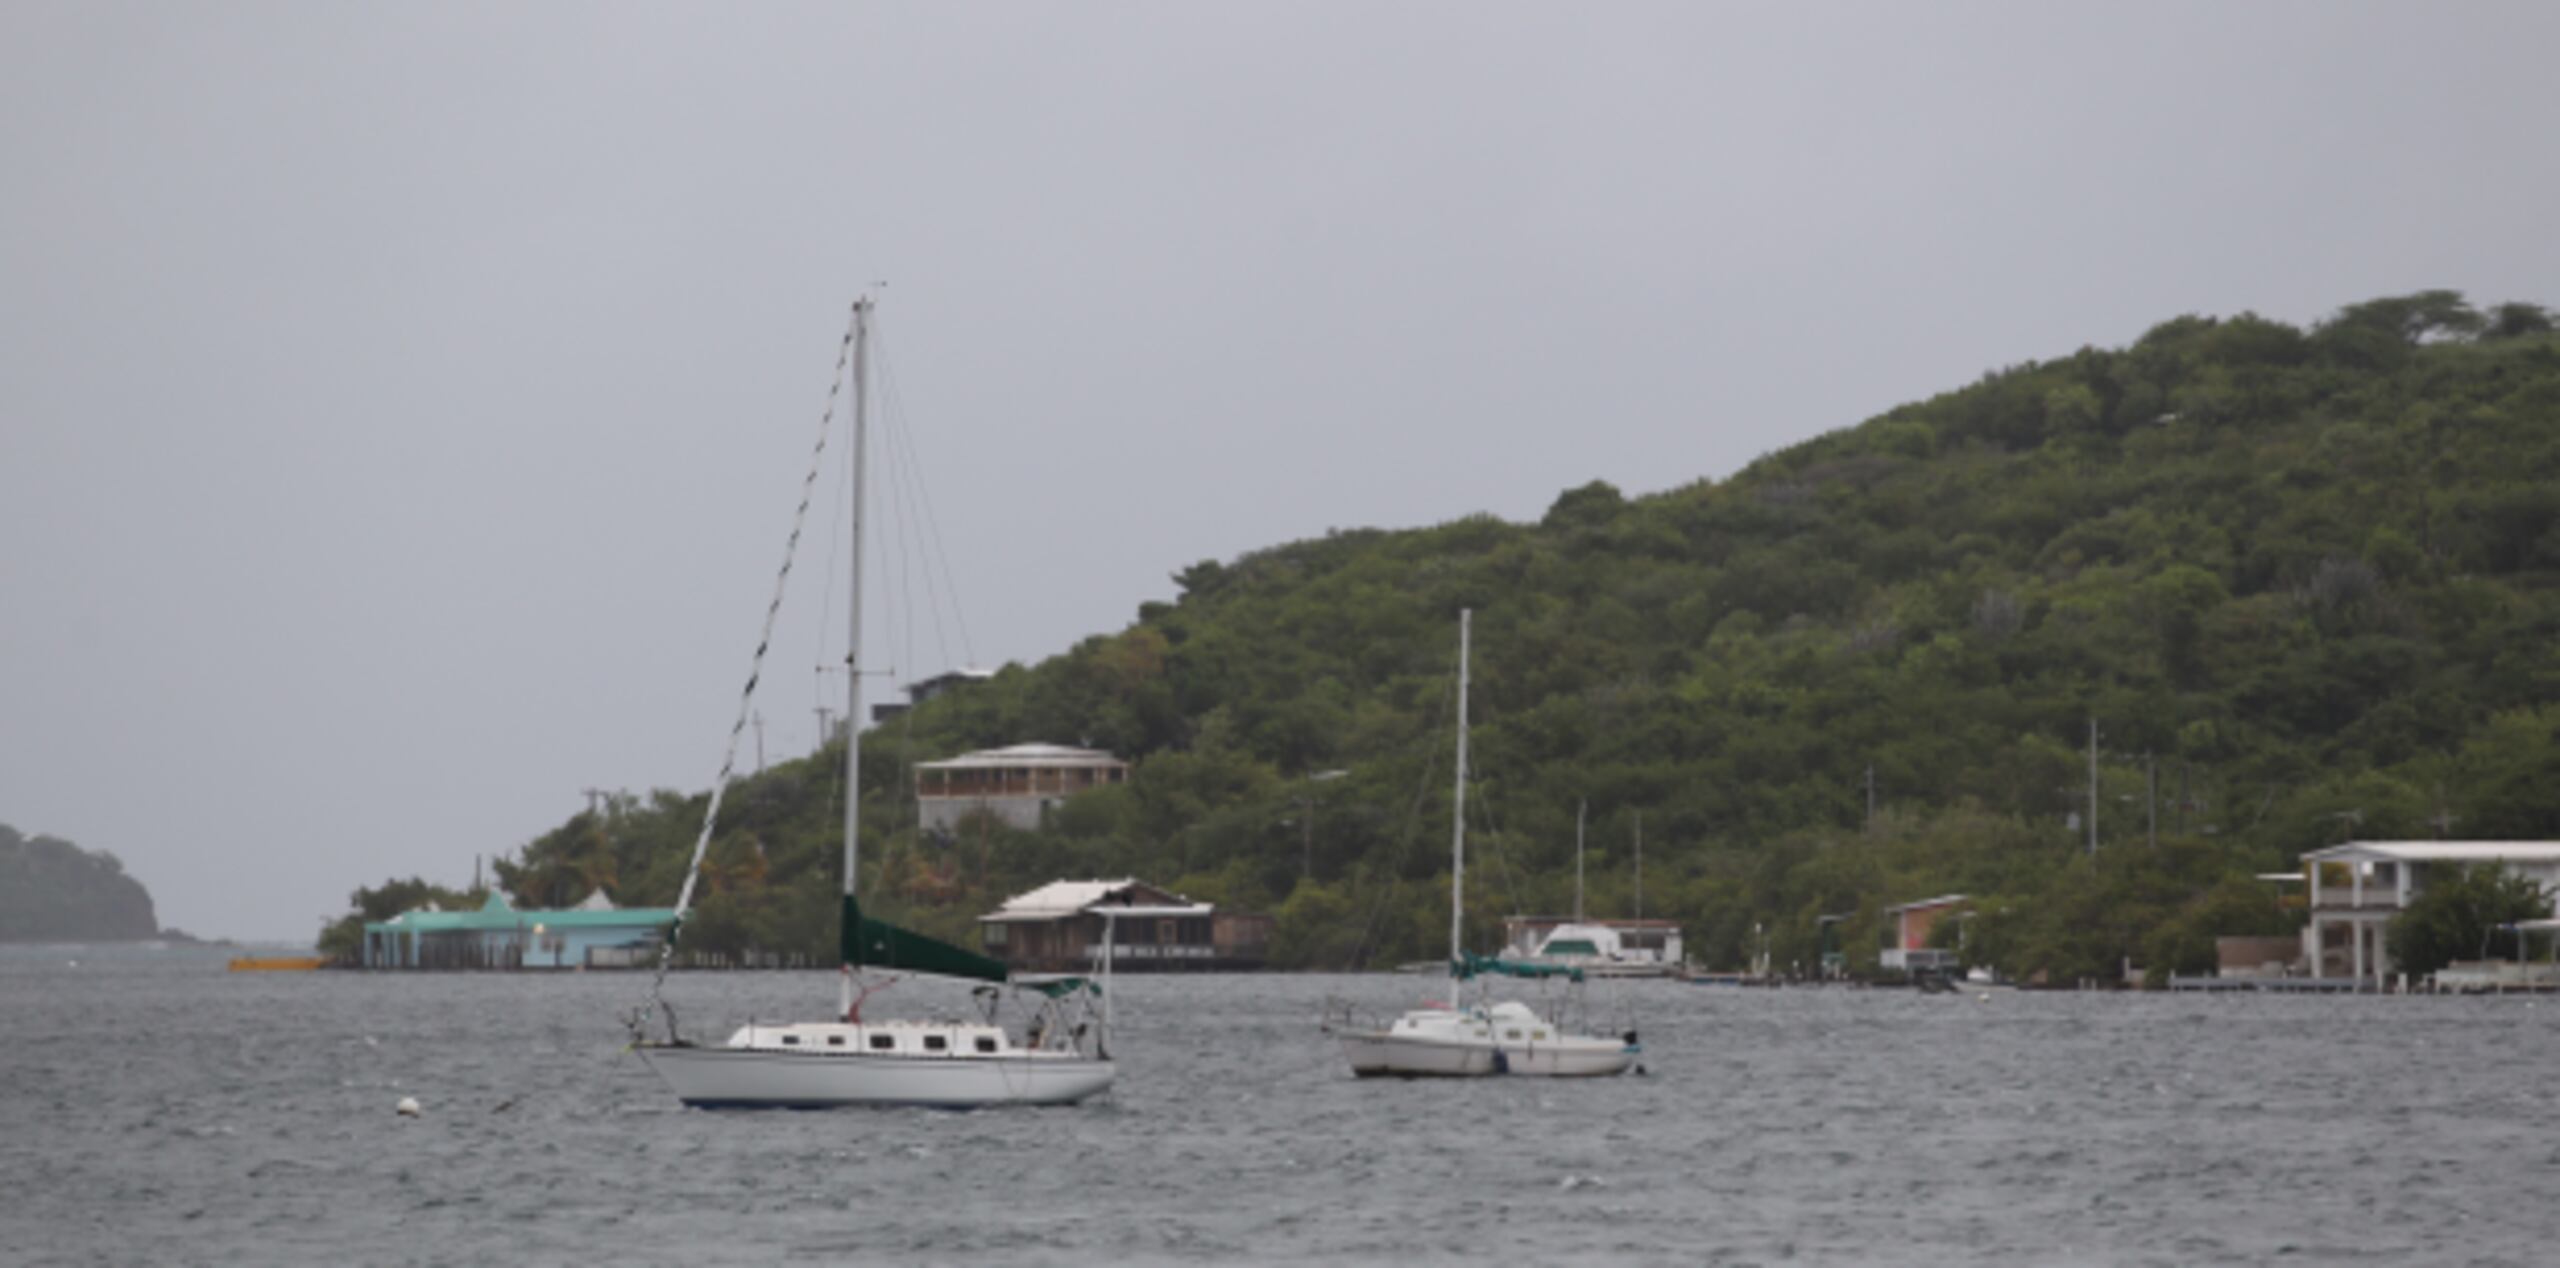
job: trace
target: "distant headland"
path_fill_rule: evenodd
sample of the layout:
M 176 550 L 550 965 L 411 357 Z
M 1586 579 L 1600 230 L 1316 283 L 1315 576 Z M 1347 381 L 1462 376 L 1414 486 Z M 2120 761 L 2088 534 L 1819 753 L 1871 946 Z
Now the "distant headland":
M 68 841 L 45 835 L 25 836 L 9 825 L 0 824 L 0 942 L 93 942 L 150 940 L 164 937 L 149 890 L 124 871 L 121 863 L 112 853 L 87 851 Z

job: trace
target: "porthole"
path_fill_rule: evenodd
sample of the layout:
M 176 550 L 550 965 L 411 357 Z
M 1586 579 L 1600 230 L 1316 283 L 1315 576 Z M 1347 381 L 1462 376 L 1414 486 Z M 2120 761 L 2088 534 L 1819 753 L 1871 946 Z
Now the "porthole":
M 869 1037 L 869 1047 L 876 1051 L 884 1051 L 893 1049 L 895 1045 L 894 1037 L 886 1034 L 876 1034 Z
M 800 1042 L 800 1036 L 787 1034 L 782 1037 L 782 1041 L 785 1045 L 792 1046 L 797 1046 Z
M 946 1036 L 936 1034 L 924 1036 L 924 1049 L 931 1052 L 948 1051 L 948 1041 Z
M 828 1045 L 832 1047 L 843 1047 L 845 1042 L 843 1035 L 828 1035 Z
M 997 1041 L 993 1037 L 985 1036 L 978 1036 L 975 1041 L 975 1048 L 978 1053 L 985 1054 L 995 1053 L 998 1049 Z

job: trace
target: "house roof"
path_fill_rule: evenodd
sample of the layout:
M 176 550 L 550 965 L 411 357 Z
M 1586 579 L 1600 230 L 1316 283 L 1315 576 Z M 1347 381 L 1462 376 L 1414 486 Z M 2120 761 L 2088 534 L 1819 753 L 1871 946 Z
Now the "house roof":
M 968 753 L 943 761 L 919 763 L 918 770 L 946 770 L 1022 766 L 1120 766 L 1126 764 L 1107 751 L 1049 744 L 1033 743 Z
M 1950 894 L 1885 908 L 1881 914 L 1890 915 L 1947 906 L 1969 901 L 1969 895 L 1961 894 Z
M 998 911 L 979 917 L 981 922 L 1044 922 L 1065 918 L 1105 905 L 1132 915 L 1210 915 L 1215 905 L 1195 902 L 1131 878 L 1117 880 L 1055 881 L 1006 901 Z
M 2560 863 L 2560 841 L 2385 841 L 2381 842 L 2352 842 L 2304 853 L 2305 862 L 2485 862 L 2496 861 Z

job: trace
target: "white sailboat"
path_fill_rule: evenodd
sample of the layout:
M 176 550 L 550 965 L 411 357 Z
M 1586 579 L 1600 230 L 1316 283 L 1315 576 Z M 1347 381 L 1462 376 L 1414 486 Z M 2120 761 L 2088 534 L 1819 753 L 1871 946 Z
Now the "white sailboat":
M 1069 1104 L 1102 1092 L 1113 1083 L 1107 994 L 1081 976 L 1012 979 L 1003 963 L 865 916 L 857 898 L 864 453 L 867 426 L 868 352 L 872 299 L 857 299 L 847 340 L 852 368 L 852 575 L 846 740 L 840 1000 L 836 1015 L 825 1020 L 740 1026 L 722 1045 L 701 1047 L 677 1037 L 671 1011 L 663 1040 L 643 1037 L 651 1011 L 666 1011 L 662 997 L 634 1018 L 635 1050 L 685 1105 L 707 1108 L 921 1105 L 962 1108 L 1010 1104 Z M 863 1021 L 861 999 L 884 982 L 858 983 L 865 970 L 976 981 L 977 1018 Z M 716 820 L 730 768 L 724 765 L 658 970 L 660 985 Z M 997 1009 L 1009 991 L 1029 1003 L 1030 1014 L 1020 1039 L 998 1022 Z M 744 694 L 752 700 L 763 651 Z
M 1449 999 L 1446 1006 L 1429 1006 L 1409 1011 L 1384 1027 L 1347 1025 L 1332 1027 L 1357 1077 L 1462 1077 L 1504 1074 L 1571 1077 L 1614 1075 L 1630 1069 L 1641 1051 L 1633 1031 L 1617 1038 L 1568 1032 L 1558 1020 L 1517 1001 L 1464 1003 L 1467 981 L 1485 975 L 1579 978 L 1579 973 L 1468 956 L 1463 947 L 1468 662 L 1471 612 L 1461 610 L 1454 822 Z
M 1675 923 L 1642 920 L 1641 853 L 1642 812 L 1636 813 L 1636 907 L 1640 917 L 1629 920 L 1586 920 L 1584 913 L 1584 826 L 1588 803 L 1577 806 L 1574 904 L 1570 918 L 1559 921 L 1550 918 L 1518 916 L 1505 923 L 1518 930 L 1501 955 L 1513 962 L 1579 970 L 1593 978 L 1651 978 L 1676 976 L 1682 969 L 1679 931 Z

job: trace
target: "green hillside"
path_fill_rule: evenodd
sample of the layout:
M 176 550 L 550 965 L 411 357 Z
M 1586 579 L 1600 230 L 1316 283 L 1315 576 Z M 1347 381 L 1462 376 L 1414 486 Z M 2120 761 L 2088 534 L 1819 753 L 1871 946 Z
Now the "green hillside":
M 147 940 L 162 936 L 151 896 L 141 883 L 124 872 L 121 862 L 112 853 L 86 851 L 71 842 L 40 834 L 30 838 L 0 823 L 0 942 L 97 942 Z
M 1567 490 L 1535 525 L 1477 517 L 1416 531 L 1348 531 L 1181 570 L 1177 602 L 1144 605 L 1129 628 L 937 701 L 866 740 L 866 888 L 919 924 L 955 933 L 1007 892 L 1057 876 L 1134 874 L 1281 917 L 1279 954 L 1293 965 L 1379 964 L 1432 956 L 1445 943 L 1450 729 L 1457 610 L 1476 610 L 1470 940 L 1489 948 L 1503 913 L 1569 906 L 1575 803 L 1590 803 L 1592 912 L 1633 914 L 1633 841 L 1642 815 L 1644 914 L 1682 918 L 1695 958 L 1735 966 L 1762 925 L 1778 961 L 1811 960 L 1816 915 L 1852 912 L 1851 946 L 1870 948 L 1877 907 L 1952 890 L 1986 896 L 1972 949 L 2014 972 L 2109 973 L 2126 957 L 2156 969 L 2209 965 L 2213 932 L 2282 931 L 2288 920 L 2246 877 L 2346 836 L 2560 837 L 2560 338 L 2538 306 L 2476 310 L 2448 291 L 2362 303 L 2307 331 L 2250 316 L 2169 320 L 2131 346 L 2030 363 L 1766 457 L 1733 477 L 1630 500 L 1602 482 Z M 834 775 L 821 760 L 783 766 L 732 792 L 699 938 L 820 951 L 831 919 Z M 918 840 L 903 767 L 970 748 L 1037 740 L 1105 746 L 1138 763 L 1132 783 L 1072 801 L 1051 832 Z M 519 897 L 577 897 L 600 882 L 626 903 L 671 900 L 703 799 L 657 792 L 563 824 L 501 873 Z M 2099 726 L 2098 849 L 2087 852 L 2087 729 Z

